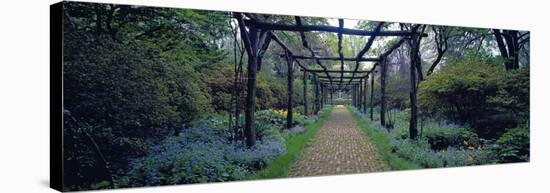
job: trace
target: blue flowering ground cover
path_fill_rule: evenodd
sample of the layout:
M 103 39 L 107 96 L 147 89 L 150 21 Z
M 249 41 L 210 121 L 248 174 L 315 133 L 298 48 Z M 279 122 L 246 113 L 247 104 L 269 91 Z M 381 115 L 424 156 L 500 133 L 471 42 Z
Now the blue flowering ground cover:
M 470 128 L 452 123 L 441 123 L 431 120 L 427 120 L 423 127 L 417 140 L 412 140 L 408 139 L 408 115 L 406 111 L 401 111 L 395 112 L 394 119 L 394 128 L 390 129 L 381 126 L 378 122 L 379 115 L 375 113 L 375 117 L 374 121 L 370 121 L 368 115 L 361 112 L 354 108 L 349 108 L 355 113 L 367 135 L 373 140 L 381 151 L 382 155 L 389 164 L 395 170 L 421 168 L 433 168 L 480 165 L 524 161 L 528 161 L 528 152 L 523 152 L 518 150 L 524 149 L 528 149 L 529 145 L 528 134 L 527 129 L 511 129 L 498 140 L 486 140 L 477 136 Z M 519 139 L 513 141 L 516 143 L 509 142 L 509 138 Z M 508 150 L 501 147 L 510 147 Z
M 130 162 L 130 166 L 125 176 L 119 178 L 117 182 L 119 187 L 131 187 L 197 183 L 230 181 L 244 179 L 267 166 L 269 162 L 286 153 L 285 141 L 280 131 L 284 124 L 284 120 L 274 120 L 270 112 L 260 112 L 256 122 L 257 128 L 258 141 L 254 147 L 248 148 L 243 141 L 234 141 L 231 136 L 231 128 L 227 127 L 227 122 L 221 118 L 212 118 L 196 122 L 192 126 L 183 128 L 179 134 L 165 139 L 161 142 L 150 147 L 146 156 L 135 159 Z

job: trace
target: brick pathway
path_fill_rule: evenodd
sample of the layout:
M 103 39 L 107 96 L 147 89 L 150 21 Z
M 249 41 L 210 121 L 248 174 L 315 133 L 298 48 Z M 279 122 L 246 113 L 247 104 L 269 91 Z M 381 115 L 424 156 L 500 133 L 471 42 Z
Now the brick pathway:
M 289 175 L 293 177 L 302 176 L 311 176 L 330 175 L 375 172 L 388 170 L 384 163 L 380 160 L 376 148 L 358 127 L 356 121 L 351 112 L 344 107 L 338 105 L 332 112 L 330 119 L 325 123 L 317 134 L 309 147 L 307 147 L 295 164 Z

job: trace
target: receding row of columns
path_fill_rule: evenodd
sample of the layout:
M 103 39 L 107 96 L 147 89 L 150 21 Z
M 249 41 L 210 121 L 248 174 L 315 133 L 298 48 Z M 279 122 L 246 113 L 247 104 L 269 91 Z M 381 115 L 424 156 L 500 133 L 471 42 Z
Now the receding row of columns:
M 268 47 L 272 38 L 268 30 L 264 29 L 259 30 L 253 26 L 249 26 L 247 31 L 242 14 L 235 14 L 239 27 L 245 50 L 248 58 L 247 71 L 247 90 L 245 112 L 244 139 L 249 147 L 254 146 L 256 141 L 255 126 L 255 114 L 256 82 L 257 67 L 261 64 L 262 55 Z M 415 67 L 419 61 L 419 40 L 415 34 L 417 27 L 413 29 L 412 37 L 408 39 L 411 43 L 411 73 L 410 77 L 411 81 L 411 89 L 410 97 L 411 103 L 410 138 L 416 139 L 416 118 L 417 114 L 416 99 L 416 71 Z M 285 57 L 287 64 L 287 87 L 288 91 L 287 106 L 287 121 L 286 128 L 293 128 L 293 100 L 292 95 L 294 91 L 293 89 L 294 73 L 296 59 L 292 55 L 289 50 L 285 48 Z M 324 105 L 333 101 L 332 96 L 335 88 L 322 85 L 316 73 L 312 73 L 312 77 L 314 94 L 314 102 L 313 113 L 317 114 Z M 368 79 L 368 75 L 360 79 L 359 84 L 351 84 L 351 78 L 346 87 L 351 86 L 350 92 L 352 95 L 352 105 L 366 114 L 367 108 L 367 102 Z M 380 101 L 380 121 L 381 125 L 386 126 L 385 120 L 386 104 L 386 94 L 385 86 L 387 69 L 386 58 L 388 54 L 399 46 L 404 39 L 395 45 L 380 57 L 380 82 L 381 86 Z M 303 79 L 304 87 L 303 92 L 304 114 L 308 115 L 307 94 L 307 86 L 308 72 L 304 69 Z M 370 99 L 370 119 L 373 120 L 373 95 L 374 79 L 373 68 L 370 72 L 371 78 L 370 86 L 371 90 Z M 328 75 L 327 69 L 324 69 L 324 73 Z M 276 37 L 272 37 L 277 42 L 279 42 Z M 374 41 L 369 38 L 369 42 Z M 343 76 L 341 74 L 341 82 Z

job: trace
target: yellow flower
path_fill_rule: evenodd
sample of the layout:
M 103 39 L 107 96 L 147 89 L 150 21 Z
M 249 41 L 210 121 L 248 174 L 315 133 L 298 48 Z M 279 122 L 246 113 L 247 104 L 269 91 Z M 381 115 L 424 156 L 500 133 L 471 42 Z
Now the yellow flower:
M 281 110 L 276 109 L 274 110 L 273 110 L 278 118 L 285 118 L 287 116 L 288 112 L 286 110 L 280 109 Z

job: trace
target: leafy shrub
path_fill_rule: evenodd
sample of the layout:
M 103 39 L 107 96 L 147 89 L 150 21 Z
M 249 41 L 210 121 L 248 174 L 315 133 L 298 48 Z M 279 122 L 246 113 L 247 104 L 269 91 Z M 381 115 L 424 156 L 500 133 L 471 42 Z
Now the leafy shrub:
M 452 124 L 439 125 L 431 123 L 430 124 L 423 127 L 425 127 L 421 132 L 419 137 L 426 140 L 430 146 L 431 149 L 439 151 L 451 147 L 467 149 L 471 149 L 471 150 L 479 148 L 482 144 L 481 139 L 473 132 L 465 128 Z M 403 127 L 393 130 L 392 133 L 397 140 L 403 140 L 409 138 L 408 124 L 406 127 Z M 398 120 L 397 123 L 402 122 Z
M 417 164 L 422 167 L 429 168 L 475 165 L 490 163 L 494 162 L 490 152 L 484 148 L 485 144 L 477 135 L 468 129 L 456 124 L 448 123 L 440 123 L 430 119 L 426 120 L 421 137 L 416 141 L 408 139 L 409 135 L 408 126 L 409 111 L 405 110 L 396 113 L 395 117 L 395 128 L 389 131 L 381 127 L 376 123 L 370 124 L 391 136 L 391 151 L 399 157 Z
M 225 36 L 226 32 L 219 30 L 219 24 L 225 24 L 226 18 L 222 12 L 218 13 L 137 6 L 82 3 L 73 2 L 64 4 L 64 16 L 63 67 L 64 89 L 63 98 L 64 110 L 69 111 L 77 124 L 65 124 L 64 141 L 64 190 L 87 190 L 93 184 L 97 187 L 105 187 L 105 180 L 110 182 L 113 175 L 122 175 L 130 160 L 144 155 L 150 143 L 160 141 L 167 136 L 174 135 L 176 126 L 197 118 L 203 113 L 211 111 L 211 97 L 207 91 L 199 66 L 215 66 L 220 63 L 224 52 L 214 40 Z M 96 141 L 102 153 L 101 157 L 90 140 Z M 106 20 L 96 19 L 109 17 L 106 15 L 119 15 Z M 104 169 L 107 161 L 110 165 L 110 169 Z
M 430 148 L 429 143 L 425 140 L 419 140 L 415 141 L 407 139 L 403 140 L 395 140 L 391 142 L 392 147 L 392 151 L 400 157 L 401 157 L 416 163 L 424 167 L 429 168 L 443 167 L 444 163 L 442 159 L 433 151 Z
M 304 114 L 304 106 L 296 106 L 298 107 L 294 107 L 293 110 L 295 113 Z M 309 113 L 311 113 L 310 111 Z
M 268 123 L 267 124 L 262 122 L 256 122 L 255 126 L 256 132 L 256 137 L 259 141 L 260 140 L 264 139 L 264 136 L 281 136 L 279 129 Z
M 524 67 L 513 71 L 506 74 L 505 78 L 499 83 L 499 89 L 496 95 L 489 97 L 488 102 L 495 110 L 500 116 L 504 117 L 509 120 L 506 122 L 511 122 L 511 125 L 517 125 L 529 121 L 530 96 L 529 93 L 530 85 L 529 68 Z M 512 128 L 511 126 L 506 128 Z
M 496 95 L 504 75 L 503 70 L 497 66 L 475 62 L 463 62 L 454 65 L 450 65 L 442 70 L 438 73 L 431 76 L 420 83 L 418 95 L 418 100 L 420 107 L 431 112 L 435 112 L 443 114 L 447 118 L 455 122 L 462 124 L 468 124 L 477 129 L 477 133 L 485 137 L 493 137 L 498 135 L 499 131 L 510 125 L 505 116 L 496 116 L 492 106 L 489 102 L 489 98 Z
M 257 130 L 267 130 L 270 128 L 275 128 L 281 130 L 286 127 L 286 119 L 288 112 L 285 110 L 281 110 L 267 109 L 269 110 L 265 110 L 257 112 L 256 116 Z M 293 124 L 296 125 L 301 125 L 303 126 L 309 123 L 310 123 L 305 116 L 300 113 L 294 111 L 293 116 Z
M 492 102 L 497 105 L 503 110 L 507 109 L 514 110 L 515 114 L 524 118 L 528 116 L 528 114 L 521 114 L 529 111 L 529 101 L 530 77 L 529 68 L 525 67 L 513 71 L 506 74 L 506 78 L 501 81 L 500 84 L 499 91 L 496 96 L 492 98 Z
M 490 163 L 492 162 L 492 158 L 489 152 L 484 150 L 478 149 L 475 150 L 463 149 L 453 147 L 449 147 L 440 151 L 437 151 L 430 148 L 430 144 L 425 140 L 412 141 L 407 139 L 405 140 L 396 140 L 392 141 L 392 152 L 405 159 L 409 160 L 422 166 L 423 167 L 428 168 L 449 167 L 458 166 L 477 165 Z
M 265 73 L 259 73 L 257 77 L 257 99 L 256 103 L 259 109 L 265 109 L 274 108 L 281 109 L 287 107 L 287 101 L 288 95 L 286 83 L 286 78 L 279 78 L 270 74 L 263 72 Z M 294 89 L 294 93 L 298 93 L 302 90 Z M 300 98 L 294 98 L 297 99 L 302 99 Z M 293 82 L 298 82 L 297 80 Z
M 472 149 L 473 148 L 478 148 L 480 145 L 480 140 L 476 134 L 466 129 L 454 126 L 447 126 L 445 127 L 440 127 L 426 128 L 422 135 L 426 138 L 432 149 L 437 150 L 442 150 L 452 146 L 453 147 L 459 147 Z
M 307 125 L 313 122 L 311 121 L 313 120 L 308 119 L 307 116 L 303 115 L 300 113 L 294 112 L 293 115 L 293 119 L 294 125 L 306 126 Z
M 492 163 L 492 158 L 489 151 L 483 150 L 474 150 L 458 149 L 453 147 L 449 147 L 448 149 L 441 151 L 437 152 L 441 158 L 444 162 L 445 167 L 465 166 L 472 165 L 480 165 L 485 164 Z
M 504 163 L 520 162 L 524 162 L 529 161 L 530 153 L 530 142 L 529 131 L 528 127 L 521 127 L 507 130 L 496 142 L 495 147 L 493 147 L 493 151 L 497 158 L 499 162 Z
M 234 84 L 234 67 L 229 65 L 219 65 L 219 67 L 211 69 L 206 70 L 202 73 L 209 76 L 201 76 L 202 80 L 208 88 L 208 93 L 212 98 L 211 103 L 212 109 L 218 112 L 228 111 L 231 103 L 231 96 L 236 88 Z M 244 99 L 239 97 L 240 104 L 244 104 Z
M 286 117 L 284 117 L 284 118 L 277 113 L 277 111 L 270 109 L 266 110 L 260 111 L 256 113 L 256 124 L 257 130 L 261 130 L 264 128 L 275 128 L 279 130 L 285 127 L 286 121 Z

